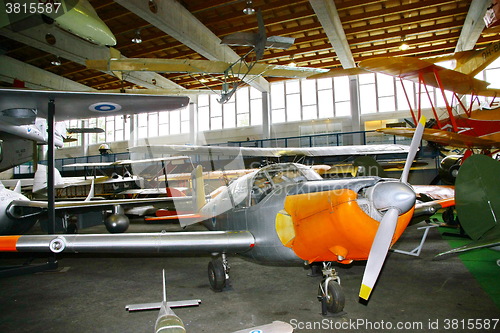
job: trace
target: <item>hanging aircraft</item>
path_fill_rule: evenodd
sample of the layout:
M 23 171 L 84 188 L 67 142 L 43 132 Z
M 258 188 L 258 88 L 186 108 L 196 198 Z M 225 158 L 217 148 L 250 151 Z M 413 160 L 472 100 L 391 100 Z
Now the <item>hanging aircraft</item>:
M 236 46 L 248 46 L 252 48 L 234 62 L 202 60 L 182 59 L 134 58 L 121 58 L 120 53 L 115 50 L 110 50 L 110 55 L 108 59 L 90 59 L 86 61 L 87 68 L 114 72 L 119 73 L 133 71 L 150 71 L 164 73 L 190 73 L 202 75 L 199 82 L 211 90 L 213 90 L 203 82 L 208 81 L 217 81 L 221 86 L 221 91 L 212 91 L 220 95 L 219 103 L 223 104 L 229 101 L 239 87 L 244 83 L 244 79 L 248 76 L 263 76 L 297 78 L 304 78 L 315 74 L 327 72 L 326 69 L 272 65 L 259 62 L 262 58 L 266 48 L 287 49 L 293 44 L 295 39 L 290 37 L 274 36 L 267 37 L 262 15 L 259 8 L 256 15 L 258 26 L 258 33 L 241 32 L 228 35 L 222 39 L 221 44 Z
M 0 89 L 0 112 L 15 118 L 23 118 L 23 115 L 32 115 L 35 109 L 37 116 L 48 120 L 49 143 L 54 140 L 54 122 L 75 119 L 89 118 L 107 115 L 131 115 L 136 113 L 165 111 L 183 108 L 188 106 L 189 98 L 178 96 L 141 95 L 129 94 L 110 94 L 81 92 L 44 91 L 21 89 Z M 47 213 L 50 220 L 55 220 L 55 207 L 54 202 L 55 196 L 49 195 L 47 202 L 29 204 L 24 202 L 25 208 L 14 209 L 14 205 L 9 205 L 13 199 L 12 194 L 8 192 L 3 192 L 6 199 L 2 200 L 3 207 L 0 211 L 1 216 L 2 232 L 6 233 L 12 228 L 13 224 L 20 223 L 19 218 L 26 218 L 32 226 L 35 215 Z M 54 190 L 52 186 L 54 178 L 53 149 L 49 144 L 47 171 L 48 186 L 49 192 Z M 114 205 L 115 211 L 112 216 L 119 217 L 124 216 L 120 208 L 120 201 Z M 90 203 L 80 203 L 80 208 L 85 209 Z M 2 155 L 6 153 L 5 146 L 2 142 Z M 9 207 L 10 216 L 4 211 Z M 59 211 L 64 211 L 65 207 L 61 207 Z M 111 225 L 114 229 L 115 222 Z
M 345 299 L 338 274 L 332 266 L 332 262 L 347 264 L 355 260 L 368 260 L 359 297 L 368 299 L 382 267 L 389 248 L 400 236 L 414 215 L 421 214 L 421 205 L 415 205 L 416 198 L 415 193 L 407 183 L 408 175 L 420 142 L 424 122 L 421 121 L 412 142 L 404 169 L 400 180 L 371 177 L 361 177 L 349 179 L 324 180 L 315 172 L 303 165 L 292 163 L 273 164 L 236 179 L 212 200 L 205 202 L 201 167 L 196 168 L 193 181 L 195 189 L 194 202 L 201 220 L 210 231 L 200 232 L 151 233 L 108 235 L 101 234 L 71 235 L 32 235 L 0 237 L 0 248 L 4 251 L 31 252 L 103 252 L 140 253 L 157 252 L 173 254 L 199 252 L 218 254 L 208 265 L 209 279 L 212 288 L 219 291 L 223 289 L 229 276 L 228 253 L 237 253 L 261 263 L 279 263 L 283 264 L 323 262 L 324 280 L 320 283 L 319 296 L 328 311 L 336 313 L 343 310 Z
M 37 110 L 21 109 L 8 109 L 6 110 L 2 110 L 0 116 L 0 132 L 6 133 L 17 137 L 33 141 L 39 144 L 47 144 L 48 139 L 46 119 L 42 118 L 36 117 Z M 101 133 L 105 131 L 100 128 L 67 128 L 65 121 L 55 123 L 55 140 L 54 145 L 58 148 L 62 148 L 65 142 L 75 141 L 68 134 L 77 133 Z
M 86 0 L 69 0 L 49 1 L 27 0 L 17 0 L 19 1 L 5 2 L 5 11 L 0 12 L 0 28 L 5 27 L 18 31 L 30 27 L 43 24 L 54 24 L 60 28 L 88 41 L 95 44 L 105 46 L 112 46 L 116 45 L 116 38 L 105 23 L 100 19 L 92 5 Z
M 53 142 L 55 146 L 62 146 L 67 131 L 64 124 L 64 120 L 89 118 L 110 115 L 118 115 L 171 110 L 187 107 L 190 98 L 179 96 L 141 95 L 135 94 L 110 94 L 90 92 L 76 92 L 46 91 L 23 89 L 0 89 L 0 172 L 33 159 L 34 150 L 32 140 L 42 143 L 48 142 L 48 131 L 49 127 L 46 123 L 49 115 L 49 109 L 55 110 L 57 104 L 57 111 L 54 117 L 55 122 Z M 80 129 L 84 131 L 96 132 L 100 129 Z M 30 126 L 37 118 L 41 120 L 34 126 Z M 8 145 L 12 149 L 4 149 Z

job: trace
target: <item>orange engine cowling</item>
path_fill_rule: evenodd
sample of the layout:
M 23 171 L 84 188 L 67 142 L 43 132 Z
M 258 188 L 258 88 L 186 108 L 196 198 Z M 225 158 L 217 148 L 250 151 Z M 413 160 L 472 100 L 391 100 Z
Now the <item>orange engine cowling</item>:
M 309 262 L 326 261 L 335 261 L 348 264 L 354 260 L 367 260 L 379 223 L 379 222 L 363 211 L 357 201 L 358 194 L 351 189 L 336 189 L 327 191 L 289 195 L 285 201 L 285 210 L 280 212 L 276 220 L 277 233 L 284 245 L 293 249 L 297 256 Z M 391 245 L 400 237 L 412 217 L 414 208 L 399 216 L 394 236 Z

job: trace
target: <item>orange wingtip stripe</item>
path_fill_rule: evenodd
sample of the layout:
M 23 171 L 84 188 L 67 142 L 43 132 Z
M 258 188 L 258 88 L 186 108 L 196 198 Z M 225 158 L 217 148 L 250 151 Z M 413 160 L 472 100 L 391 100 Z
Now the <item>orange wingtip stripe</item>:
M 17 252 L 17 248 L 16 246 L 18 239 L 22 236 L 1 236 L 0 239 L 0 252 Z
M 455 206 L 455 199 L 453 198 L 450 198 L 446 199 L 436 200 L 435 202 L 439 204 L 443 208 L 452 207 L 450 206 Z

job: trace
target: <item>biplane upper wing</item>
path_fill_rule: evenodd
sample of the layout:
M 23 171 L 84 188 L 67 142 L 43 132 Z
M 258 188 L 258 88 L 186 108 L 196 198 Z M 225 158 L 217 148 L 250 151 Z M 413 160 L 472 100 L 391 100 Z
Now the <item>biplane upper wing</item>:
M 450 146 L 462 148 L 474 148 L 483 149 L 500 148 L 500 142 L 483 138 L 435 129 L 425 128 L 423 136 L 424 140 L 438 143 L 446 146 Z M 412 137 L 415 130 L 414 128 L 383 128 L 376 131 L 386 134 L 408 137 Z
M 494 97 L 500 94 L 500 89 L 488 89 L 489 82 L 476 79 L 469 75 L 453 70 L 451 70 L 417 58 L 407 57 L 379 57 L 365 60 L 359 63 L 360 68 L 373 72 L 382 73 L 419 83 L 422 78 L 425 84 L 438 88 L 441 86 L 446 90 L 452 91 L 461 94 L 468 94 L 473 93 L 477 95 Z
M 270 157 L 293 156 L 325 156 L 348 155 L 363 155 L 384 154 L 407 153 L 409 147 L 404 145 L 398 145 L 389 144 L 385 145 L 361 145 L 322 147 L 294 148 L 269 148 L 247 147 L 209 146 L 183 145 L 156 145 L 131 147 L 128 151 L 135 152 L 157 154 L 201 154 L 233 156 L 253 156 Z

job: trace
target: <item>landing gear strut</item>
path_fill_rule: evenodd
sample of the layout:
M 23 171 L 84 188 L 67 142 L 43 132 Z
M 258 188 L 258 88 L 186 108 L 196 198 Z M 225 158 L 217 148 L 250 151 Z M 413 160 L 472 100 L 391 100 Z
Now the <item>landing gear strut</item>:
M 331 267 L 332 262 L 324 262 L 322 272 L 324 277 L 318 288 L 318 299 L 321 303 L 322 307 L 322 314 L 327 316 L 328 312 L 333 313 L 337 313 L 342 311 L 344 307 L 345 303 L 345 295 L 340 285 L 340 279 L 335 269 Z
M 229 273 L 230 267 L 227 260 L 225 253 L 222 253 L 220 257 L 215 257 L 209 262 L 208 267 L 208 276 L 210 284 L 212 290 L 219 292 L 223 290 L 226 285 L 226 282 L 229 278 Z

